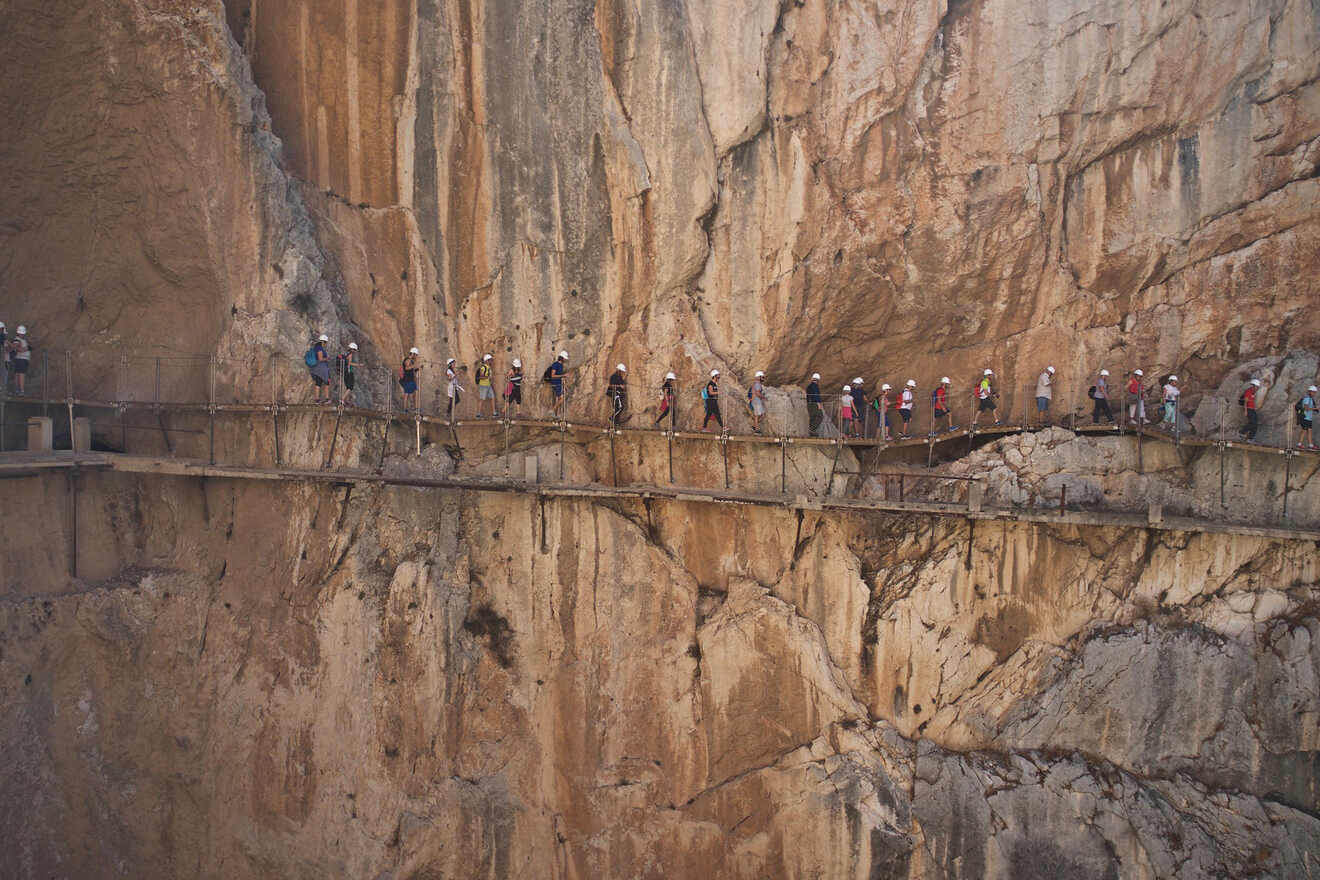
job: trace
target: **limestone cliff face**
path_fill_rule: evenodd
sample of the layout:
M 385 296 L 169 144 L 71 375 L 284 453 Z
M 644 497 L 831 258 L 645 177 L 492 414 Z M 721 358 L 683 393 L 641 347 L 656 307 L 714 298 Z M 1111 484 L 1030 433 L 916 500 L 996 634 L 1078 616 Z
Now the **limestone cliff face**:
M 396 489 L 300 488 L 108 474 L 6 481 L 0 555 L 1 873 L 5 876 L 410 877 L 1294 877 L 1320 860 L 1316 763 L 1320 692 L 1315 547 L 1274 539 L 733 509 L 676 502 L 602 504 Z M 759 366 L 780 386 L 808 375 L 969 379 L 983 362 L 1000 371 L 1010 403 L 1047 360 L 1078 397 L 1091 367 L 1179 372 L 1191 390 L 1230 399 L 1248 370 L 1267 379 L 1267 431 L 1277 439 L 1291 395 L 1316 372 L 1320 18 L 1309 0 L 722 2 L 151 0 L 9 0 L 0 98 L 13 132 L 0 147 L 0 319 L 27 322 L 41 351 L 217 354 L 227 395 L 269 388 L 315 330 L 359 342 L 374 365 L 416 342 L 432 357 L 492 350 L 536 362 L 567 346 L 589 389 L 621 358 L 646 385 L 673 367 L 685 385 L 717 364 L 737 383 Z M 1208 460 L 1153 455 L 1137 473 L 1129 444 L 1050 433 L 985 447 L 949 470 L 982 472 L 1006 500 L 1048 501 L 1066 483 L 1078 500 L 1207 512 Z M 1229 480 L 1228 496 L 1247 510 L 1272 510 L 1280 485 L 1272 465 Z M 285 459 L 318 468 L 324 453 L 315 415 L 285 421 Z M 272 457 L 262 434 L 226 427 L 221 444 L 256 463 Z M 660 462 L 640 441 L 622 460 L 623 479 L 658 479 Z M 434 445 L 420 458 L 386 460 L 390 471 L 447 472 L 455 463 Z M 566 449 L 570 478 L 603 474 L 598 444 Z M 750 452 L 731 464 L 740 484 L 769 489 L 775 481 Z M 686 459 L 680 478 L 710 485 L 720 462 Z M 830 461 L 808 449 L 791 466 L 823 481 Z M 503 470 L 493 450 L 468 450 L 473 473 Z M 368 439 L 343 436 L 341 460 L 364 461 Z M 1193 426 L 1216 431 L 1217 408 L 1203 406 Z

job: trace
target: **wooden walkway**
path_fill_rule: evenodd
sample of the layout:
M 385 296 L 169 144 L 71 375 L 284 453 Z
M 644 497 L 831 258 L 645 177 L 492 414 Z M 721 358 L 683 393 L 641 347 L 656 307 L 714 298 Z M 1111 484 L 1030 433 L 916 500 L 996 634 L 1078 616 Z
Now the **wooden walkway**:
M 97 470 L 124 473 L 199 478 L 348 485 L 376 485 L 449 490 L 525 494 L 545 499 L 582 498 L 597 500 L 635 500 L 647 503 L 658 500 L 680 503 L 744 505 L 801 510 L 960 518 L 971 521 L 1004 521 L 1105 528 L 1141 529 L 1235 535 L 1284 540 L 1320 541 L 1320 530 L 1269 524 L 1250 524 L 1177 516 L 1161 516 L 1155 509 L 1145 514 L 1122 511 L 982 507 L 975 501 L 962 504 L 920 501 L 902 501 L 765 493 L 737 490 L 645 485 L 615 487 L 561 483 L 546 484 L 474 477 L 425 478 L 387 475 L 363 470 L 311 470 L 286 467 L 237 467 L 176 458 L 104 453 L 75 453 L 63 451 L 48 453 L 0 453 L 0 479 L 37 476 L 54 471 Z

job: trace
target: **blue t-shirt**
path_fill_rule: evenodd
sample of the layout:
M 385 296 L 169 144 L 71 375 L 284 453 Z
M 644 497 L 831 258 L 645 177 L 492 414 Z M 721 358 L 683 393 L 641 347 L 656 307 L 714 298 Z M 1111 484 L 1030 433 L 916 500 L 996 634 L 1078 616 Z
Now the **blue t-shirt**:
M 820 387 L 818 383 L 814 381 L 806 387 L 806 398 L 808 403 L 821 403 Z
M 552 387 L 557 391 L 562 390 L 562 378 L 565 372 L 563 363 L 557 360 L 550 365 L 551 381 Z
M 1308 393 L 1302 399 L 1303 414 L 1302 417 L 1307 420 L 1313 420 L 1316 407 L 1316 400 Z

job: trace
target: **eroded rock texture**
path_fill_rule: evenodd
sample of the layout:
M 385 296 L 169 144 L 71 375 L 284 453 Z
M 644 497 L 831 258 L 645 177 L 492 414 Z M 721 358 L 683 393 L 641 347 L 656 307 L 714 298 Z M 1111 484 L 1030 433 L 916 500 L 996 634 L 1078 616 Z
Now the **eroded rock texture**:
M 645 507 L 403 490 L 298 489 L 110 474 L 6 480 L 0 553 L 1 871 L 5 876 L 704 877 L 1306 877 L 1317 862 L 1317 557 L 1312 543 L 1189 533 L 837 516 L 661 502 Z M 1209 434 L 1247 376 L 1266 379 L 1266 435 L 1278 440 L 1292 396 L 1316 373 L 1320 14 L 1310 0 L 935 0 L 770 2 L 158 0 L 8 0 L 0 98 L 12 128 L 0 149 L 0 319 L 29 324 L 40 352 L 218 355 L 225 395 L 275 387 L 314 330 L 357 341 L 377 367 L 415 342 L 430 356 L 522 355 L 531 374 L 563 346 L 589 392 L 619 359 L 647 386 L 673 368 L 685 387 L 716 365 L 738 386 L 758 366 L 786 386 L 819 369 L 829 386 L 855 375 L 970 381 L 982 363 L 996 367 L 1011 407 L 1046 361 L 1060 366 L 1060 391 L 1079 398 L 1096 366 L 1182 374 L 1191 428 Z M 988 446 L 951 470 L 982 469 L 1007 500 L 1041 502 L 1068 483 L 1077 501 L 1209 512 L 1210 459 L 1180 458 L 1054 432 Z M 1280 487 L 1273 464 L 1228 486 L 1246 513 L 1271 511 Z M 321 466 L 314 416 L 286 421 L 286 460 Z M 434 447 L 390 471 L 432 473 L 455 465 Z M 569 475 L 602 473 L 598 449 L 567 449 Z M 225 438 L 255 462 L 271 458 L 254 432 Z M 638 446 L 624 476 L 651 479 L 660 465 Z M 84 382 L 137 385 L 143 377 L 82 370 Z M 685 463 L 693 480 L 717 478 L 713 458 Z M 823 477 L 829 462 L 810 451 L 793 466 Z M 368 442 L 344 437 L 343 458 L 360 459 Z M 749 456 L 734 472 L 772 485 Z M 473 471 L 503 466 L 474 452 Z

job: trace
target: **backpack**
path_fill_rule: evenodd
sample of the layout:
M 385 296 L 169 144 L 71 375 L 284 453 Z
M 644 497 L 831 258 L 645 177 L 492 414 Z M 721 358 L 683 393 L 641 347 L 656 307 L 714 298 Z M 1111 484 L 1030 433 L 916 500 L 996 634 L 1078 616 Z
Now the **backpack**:
M 708 400 L 709 398 L 708 390 L 708 386 L 703 386 L 701 392 L 701 396 L 703 400 Z
M 1087 394 L 1088 398 L 1092 399 L 1096 399 L 1096 394 L 1097 388 L 1094 384 L 1088 388 Z
M 305 365 L 310 368 L 314 368 L 318 362 L 317 353 L 314 346 L 307 350 L 304 356 Z
M 553 364 L 547 367 L 542 376 L 542 381 L 547 384 L 552 383 L 553 376 L 552 371 Z
M 1246 406 L 1246 393 L 1244 390 L 1240 395 L 1238 399 L 1238 406 Z
M 1304 418 L 1306 417 L 1305 396 L 1295 403 L 1295 412 L 1298 417 Z
M 932 409 L 938 406 L 938 388 L 931 392 L 931 403 Z

